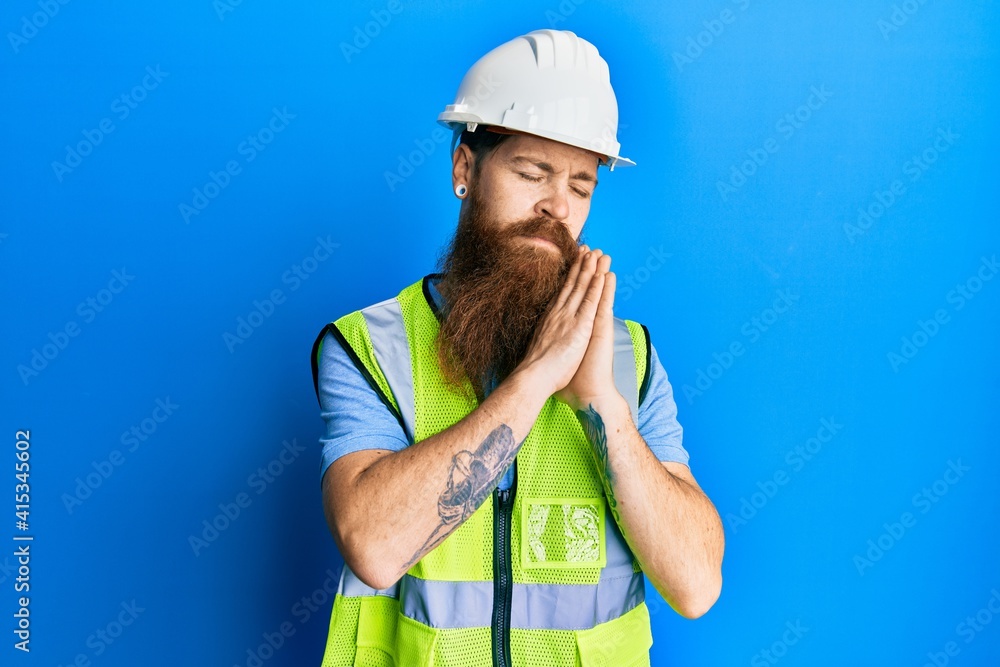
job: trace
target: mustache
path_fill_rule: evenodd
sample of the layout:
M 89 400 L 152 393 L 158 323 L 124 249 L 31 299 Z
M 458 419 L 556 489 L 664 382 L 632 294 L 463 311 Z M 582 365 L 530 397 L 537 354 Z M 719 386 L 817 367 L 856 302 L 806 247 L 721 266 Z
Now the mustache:
M 560 223 L 544 217 L 536 217 L 510 224 L 503 232 L 502 236 L 504 240 L 510 240 L 517 237 L 537 237 L 549 241 L 562 251 L 564 256 L 571 256 L 571 252 L 577 249 L 578 243 L 571 235 L 566 226 Z

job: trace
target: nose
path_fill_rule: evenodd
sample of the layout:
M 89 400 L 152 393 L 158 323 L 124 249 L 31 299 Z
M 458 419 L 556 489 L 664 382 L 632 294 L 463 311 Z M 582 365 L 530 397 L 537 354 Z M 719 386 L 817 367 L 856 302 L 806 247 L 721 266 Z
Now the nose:
M 547 191 L 544 196 L 537 201 L 534 208 L 536 215 L 547 217 L 561 222 L 566 220 L 570 213 L 568 189 L 562 185 L 553 184 Z

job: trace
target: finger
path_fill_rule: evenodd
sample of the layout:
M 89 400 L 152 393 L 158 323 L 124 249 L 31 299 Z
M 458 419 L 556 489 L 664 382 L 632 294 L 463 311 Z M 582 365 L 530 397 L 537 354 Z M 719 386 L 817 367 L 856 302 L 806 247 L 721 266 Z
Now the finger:
M 616 289 L 616 275 L 610 271 L 603 275 L 605 279 L 603 290 L 598 307 L 597 319 L 613 319 L 613 308 Z
M 602 273 L 606 273 L 610 271 L 611 259 L 610 255 L 605 254 L 599 257 L 597 265 L 597 271 Z
M 593 273 L 590 283 L 582 299 L 577 313 L 577 317 L 585 321 L 593 323 L 595 318 L 603 290 L 605 281 L 605 274 L 599 273 Z
M 585 253 L 586 255 L 585 244 L 578 247 L 577 256 L 571 264 L 569 271 L 562 287 L 553 302 L 552 307 L 554 309 L 561 307 L 566 301 L 569 295 L 576 283 L 582 264 Z
M 616 274 L 608 272 L 602 275 L 604 279 L 603 287 L 596 310 L 591 333 L 591 341 L 613 341 L 615 336 L 613 308 L 613 302 L 616 289 Z
M 600 250 L 586 252 L 575 284 L 566 301 L 566 307 L 570 313 L 576 314 L 580 308 L 580 304 L 584 298 L 591 283 L 592 278 L 596 271 L 597 262 L 600 257 L 594 253 L 600 253 Z

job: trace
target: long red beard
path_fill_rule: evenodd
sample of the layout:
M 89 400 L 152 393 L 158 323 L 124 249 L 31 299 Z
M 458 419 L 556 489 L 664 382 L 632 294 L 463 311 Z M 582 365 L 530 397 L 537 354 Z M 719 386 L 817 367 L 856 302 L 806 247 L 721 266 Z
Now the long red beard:
M 483 399 L 485 386 L 494 378 L 497 384 L 507 377 L 523 359 L 537 324 L 564 283 L 570 267 L 578 254 L 578 245 L 563 224 L 541 217 L 503 225 L 487 214 L 482 203 L 472 192 L 448 250 L 442 260 L 443 277 L 438 285 L 445 302 L 442 325 L 437 338 L 439 360 L 446 381 L 453 390 L 468 392 L 467 378 L 479 400 Z M 539 236 L 552 241 L 560 250 L 542 246 L 517 236 Z

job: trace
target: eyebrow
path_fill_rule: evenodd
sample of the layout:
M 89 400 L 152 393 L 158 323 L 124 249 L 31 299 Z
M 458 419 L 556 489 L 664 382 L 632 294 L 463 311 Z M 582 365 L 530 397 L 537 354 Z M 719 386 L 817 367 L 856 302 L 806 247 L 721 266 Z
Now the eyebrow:
M 532 159 L 526 156 L 516 156 L 511 158 L 511 162 L 516 163 L 528 162 L 543 171 L 550 174 L 555 173 L 555 169 L 549 163 Z M 571 179 L 587 181 L 593 183 L 596 188 L 598 182 L 597 178 L 585 171 L 580 171 L 570 177 Z

